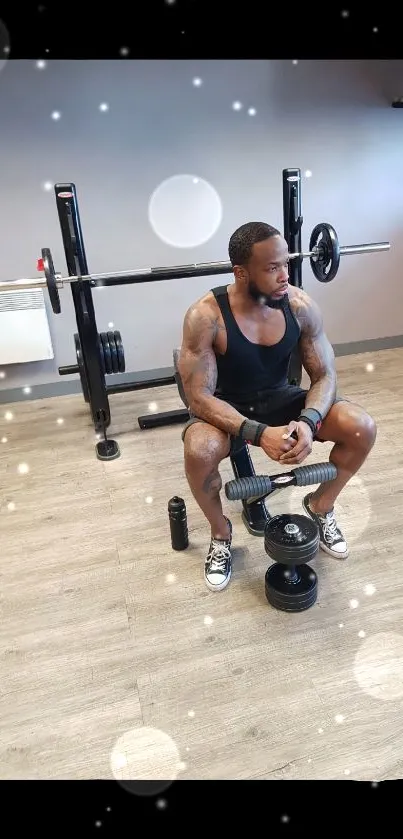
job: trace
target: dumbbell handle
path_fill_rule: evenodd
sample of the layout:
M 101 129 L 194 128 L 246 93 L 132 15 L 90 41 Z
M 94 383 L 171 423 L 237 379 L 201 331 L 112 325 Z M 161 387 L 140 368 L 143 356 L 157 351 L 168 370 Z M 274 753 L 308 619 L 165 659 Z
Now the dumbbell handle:
M 334 480 L 337 476 L 337 469 L 332 463 L 327 462 L 297 467 L 291 471 L 271 476 L 259 475 L 238 478 L 225 483 L 225 495 L 230 500 L 245 500 L 251 502 L 264 498 L 275 490 L 282 489 L 291 485 L 300 486 L 305 486 Z

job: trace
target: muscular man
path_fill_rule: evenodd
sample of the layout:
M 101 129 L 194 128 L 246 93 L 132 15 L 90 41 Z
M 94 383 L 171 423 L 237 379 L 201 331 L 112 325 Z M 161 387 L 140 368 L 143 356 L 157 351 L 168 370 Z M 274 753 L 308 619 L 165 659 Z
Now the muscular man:
M 191 416 L 183 431 L 185 470 L 190 489 L 211 528 L 211 540 L 205 563 L 204 577 L 209 589 L 215 591 L 225 588 L 231 577 L 232 523 L 223 514 L 220 494 L 222 483 L 218 465 L 242 439 L 262 448 L 268 457 L 287 468 L 300 463 L 311 453 L 313 440 L 334 442 L 329 459 L 337 466 L 338 478 L 321 485 L 303 499 L 303 509 L 319 526 L 321 548 L 334 557 L 344 559 L 348 557 L 348 546 L 335 518 L 334 505 L 340 492 L 365 461 L 376 440 L 376 423 L 361 407 L 338 396 L 333 349 L 324 331 L 321 313 L 316 303 L 303 290 L 288 285 L 288 250 L 286 242 L 278 230 L 263 222 L 249 222 L 235 231 L 229 240 L 229 255 L 235 279 L 231 285 L 214 288 L 188 309 L 184 318 L 183 337 L 178 366 Z M 297 347 L 311 384 L 308 391 L 288 384 L 288 370 L 291 353 Z M 288 436 L 295 429 L 298 440 Z

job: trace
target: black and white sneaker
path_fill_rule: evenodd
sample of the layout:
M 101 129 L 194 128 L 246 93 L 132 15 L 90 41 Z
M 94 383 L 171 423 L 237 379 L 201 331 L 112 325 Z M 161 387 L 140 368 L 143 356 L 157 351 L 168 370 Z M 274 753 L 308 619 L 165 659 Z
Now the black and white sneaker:
M 221 591 L 227 586 L 230 580 L 232 571 L 232 557 L 231 553 L 232 531 L 232 526 L 230 520 L 226 519 L 229 525 L 230 532 L 230 536 L 229 540 L 221 540 L 212 538 L 210 544 L 209 551 L 205 561 L 204 572 L 204 577 L 207 587 L 212 591 Z
M 320 535 L 320 546 L 325 552 L 338 559 L 347 559 L 349 553 L 345 538 L 337 524 L 333 510 L 324 515 L 319 515 L 311 510 L 309 504 L 312 492 L 303 499 L 303 507 L 307 515 L 315 521 L 318 526 Z

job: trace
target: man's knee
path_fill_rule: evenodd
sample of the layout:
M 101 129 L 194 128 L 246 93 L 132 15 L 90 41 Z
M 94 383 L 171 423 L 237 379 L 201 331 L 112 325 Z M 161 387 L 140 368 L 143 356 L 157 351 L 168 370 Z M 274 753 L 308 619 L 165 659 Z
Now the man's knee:
M 207 423 L 201 421 L 197 421 L 189 425 L 184 435 L 184 451 L 185 461 L 188 467 L 199 467 L 203 466 L 208 467 L 216 466 L 228 455 L 230 448 L 230 439 L 228 434 Z
M 336 420 L 338 427 L 339 438 L 343 441 L 347 441 L 357 446 L 361 446 L 365 448 L 371 449 L 376 441 L 377 431 L 377 426 L 373 417 L 361 406 L 349 401 L 340 401 L 336 402 L 332 409 L 336 415 Z

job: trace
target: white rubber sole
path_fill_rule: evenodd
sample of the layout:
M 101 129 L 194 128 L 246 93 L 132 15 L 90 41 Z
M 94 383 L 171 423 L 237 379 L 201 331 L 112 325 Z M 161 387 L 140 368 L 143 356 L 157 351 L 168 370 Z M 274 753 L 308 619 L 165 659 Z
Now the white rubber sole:
M 214 584 L 210 583 L 208 579 L 205 576 L 204 579 L 205 583 L 208 589 L 213 592 L 220 591 L 224 590 L 228 585 L 230 581 L 232 574 L 232 568 L 228 576 L 223 582 L 218 584 Z

